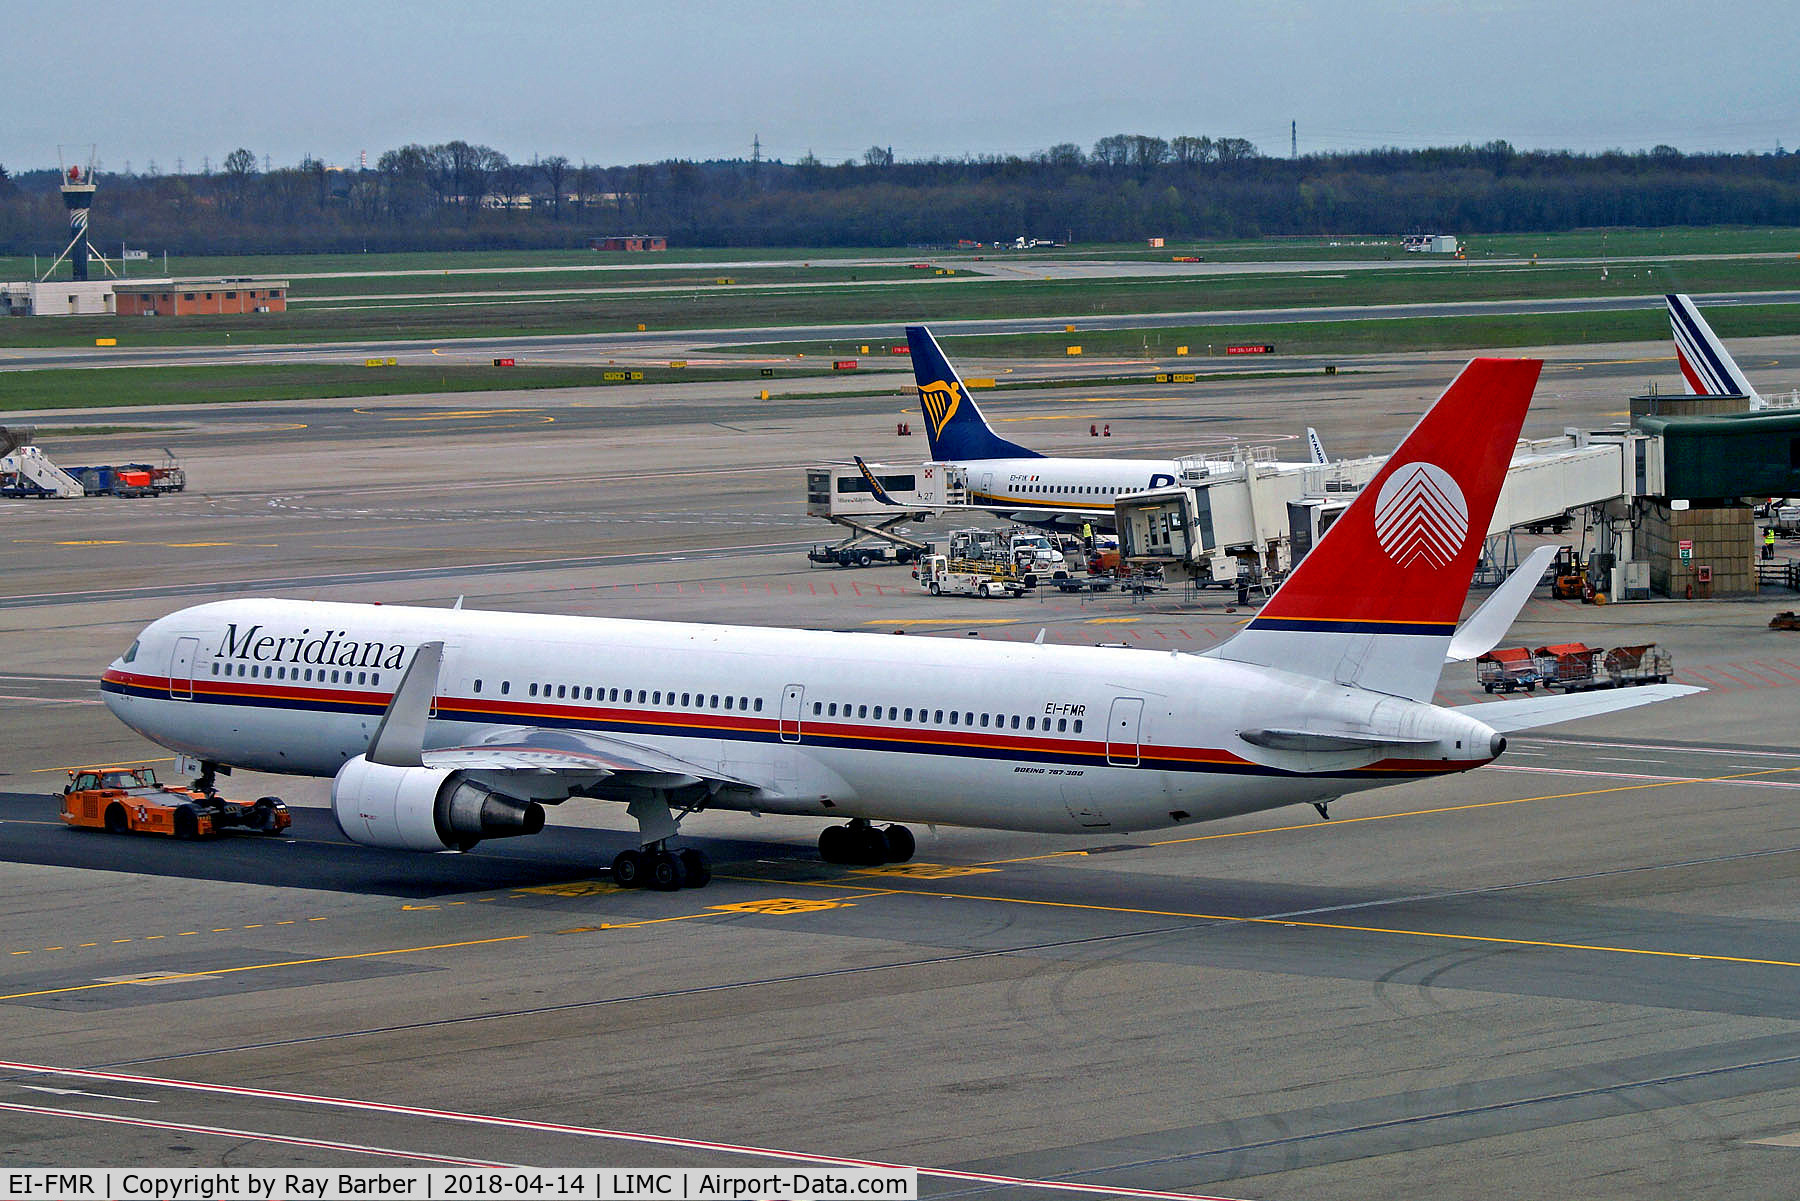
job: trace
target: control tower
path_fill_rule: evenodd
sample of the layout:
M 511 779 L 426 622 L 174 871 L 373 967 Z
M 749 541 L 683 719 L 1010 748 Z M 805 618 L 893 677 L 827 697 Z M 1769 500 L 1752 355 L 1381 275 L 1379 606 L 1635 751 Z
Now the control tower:
M 41 279 L 46 280 L 65 257 L 71 261 L 73 281 L 88 282 L 90 258 L 98 259 L 109 275 L 115 274 L 105 257 L 92 247 L 88 235 L 89 213 L 96 190 L 93 152 L 91 146 L 86 164 L 63 162 L 61 192 L 69 218 L 70 241 Z
M 90 209 L 96 189 L 91 163 L 85 169 L 80 166 L 69 166 L 63 174 L 61 192 L 69 218 L 70 243 L 67 252 L 70 258 L 74 281 L 88 281 L 89 247 L 87 233 Z

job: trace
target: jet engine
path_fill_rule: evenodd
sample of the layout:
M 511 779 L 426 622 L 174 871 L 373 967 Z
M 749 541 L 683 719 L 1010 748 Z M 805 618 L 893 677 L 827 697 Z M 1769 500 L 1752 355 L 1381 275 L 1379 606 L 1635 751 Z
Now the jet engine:
M 421 767 L 397 767 L 374 763 L 359 755 L 345 763 L 334 778 L 331 794 L 332 813 L 344 835 L 359 844 L 418 852 L 467 851 L 483 839 L 538 833 L 546 819 L 542 805 L 497 794 L 471 782 L 459 771 Z

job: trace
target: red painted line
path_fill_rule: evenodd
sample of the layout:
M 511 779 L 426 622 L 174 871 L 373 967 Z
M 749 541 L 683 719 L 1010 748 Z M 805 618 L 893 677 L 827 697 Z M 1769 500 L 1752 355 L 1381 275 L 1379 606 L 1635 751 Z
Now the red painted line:
M 1755 687 L 1749 681 L 1727 670 L 1723 667 L 1716 666 L 1711 669 L 1716 675 L 1723 676 L 1734 681 L 1745 688 Z
M 177 1089 L 219 1095 L 262 1099 L 501 1128 L 776 1159 L 785 1161 L 895 1171 L 913 1170 L 928 1177 L 1096 1195 L 1153 1198 L 1162 1201 L 1231 1201 L 1235 1199 L 1190 1193 L 1126 1188 L 915 1166 L 889 1162 L 609 1129 L 308 1094 L 115 1073 L 0 1061 L 0 1070 Z
M 831 591 L 834 596 L 838 594 L 838 589 L 834 581 L 833 583 L 830 584 Z
M 13 1103 L 0 1103 L 0 1111 L 48 1115 L 118 1125 L 264 1142 L 358 1154 L 373 1155 L 460 1166 L 495 1168 L 507 1168 L 528 1166 L 459 1158 L 380 1147 L 238 1129 L 179 1123 L 49 1107 L 26 1106 Z
M 1776 687 L 1780 685 L 1780 677 L 1767 673 L 1766 669 L 1759 671 L 1757 664 L 1733 664 L 1739 671 L 1763 681 L 1765 686 Z
M 860 585 L 853 582 L 853 590 L 855 594 L 860 597 L 862 595 Z

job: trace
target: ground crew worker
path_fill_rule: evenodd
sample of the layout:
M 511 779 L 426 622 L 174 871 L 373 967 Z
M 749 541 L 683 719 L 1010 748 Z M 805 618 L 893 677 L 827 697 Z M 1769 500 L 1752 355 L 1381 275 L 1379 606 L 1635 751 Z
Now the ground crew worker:
M 1765 529 L 1762 551 L 1762 559 L 1766 561 L 1773 558 L 1776 538 L 1774 529 L 1770 527 Z
M 1093 546 L 1093 528 L 1091 522 L 1084 522 L 1082 526 L 1082 540 L 1085 548 L 1091 550 Z

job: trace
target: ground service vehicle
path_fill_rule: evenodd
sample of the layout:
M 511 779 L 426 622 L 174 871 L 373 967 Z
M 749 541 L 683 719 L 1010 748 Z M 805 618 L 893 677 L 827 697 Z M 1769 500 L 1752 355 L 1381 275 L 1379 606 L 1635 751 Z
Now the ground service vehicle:
M 1524 647 L 1497 648 L 1476 659 L 1477 679 L 1487 693 L 1509 693 L 1520 689 L 1533 693 L 1543 678 L 1538 669 L 1537 662 L 1528 648 Z
M 1672 656 L 1656 644 L 1612 648 L 1605 653 L 1602 662 L 1609 679 L 1615 687 L 1668 682 L 1672 674 Z
M 159 783 L 152 768 L 132 766 L 77 767 L 69 771 L 70 781 L 61 794 L 61 818 L 71 827 L 101 829 L 116 834 L 134 832 L 159 834 L 185 839 L 205 838 L 234 827 L 275 835 L 291 826 L 291 816 L 280 798 L 264 797 L 249 805 L 223 799 L 215 793 Z
M 1025 588 L 1019 581 L 987 570 L 979 565 L 961 561 L 951 562 L 941 555 L 931 555 L 921 558 L 918 573 L 920 584 L 932 595 L 977 595 L 983 597 L 1009 597 L 1021 595 Z
M 866 543 L 858 545 L 815 544 L 808 552 L 809 561 L 819 564 L 833 564 L 843 567 L 863 567 L 885 564 L 910 564 L 918 555 L 913 548 L 885 543 Z

